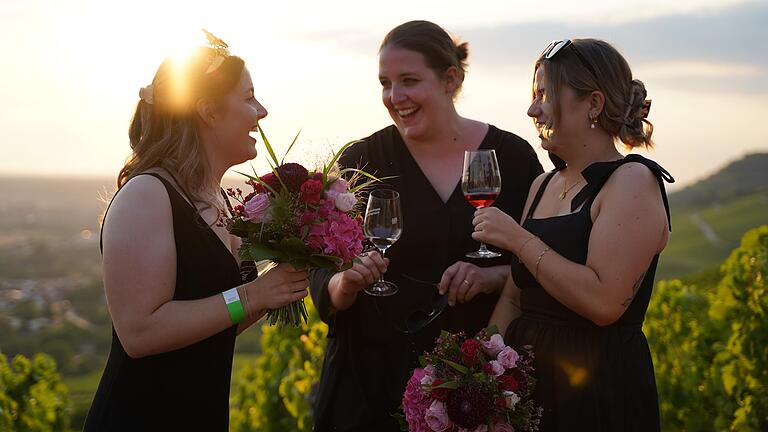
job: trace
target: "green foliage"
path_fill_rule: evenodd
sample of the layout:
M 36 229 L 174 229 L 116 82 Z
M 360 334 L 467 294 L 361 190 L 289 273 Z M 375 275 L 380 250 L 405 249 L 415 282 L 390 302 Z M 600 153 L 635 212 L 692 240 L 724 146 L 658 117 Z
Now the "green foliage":
M 307 298 L 306 303 L 309 316 L 308 322 L 298 327 L 262 326 L 262 353 L 253 365 L 244 367 L 243 371 L 235 379 L 236 386 L 233 390 L 230 402 L 230 430 L 234 432 L 257 431 L 269 432 L 298 431 L 312 431 L 312 408 L 314 393 L 319 380 L 327 331 L 327 326 L 321 322 L 311 301 Z
M 36 354 L 31 360 L 18 354 L 9 366 L 4 355 L 0 353 L 0 430 L 5 431 L 32 432 L 67 431 L 69 426 L 69 409 L 70 403 L 67 388 L 62 384 L 53 359 L 45 354 Z
M 679 281 L 659 282 L 649 307 L 644 328 L 652 350 L 664 430 L 709 431 L 713 430 L 760 431 L 768 427 L 768 303 L 765 278 L 768 271 L 768 224 L 747 232 L 744 236 L 740 247 L 734 250 L 720 269 L 723 278 L 714 286 L 707 286 L 706 282 L 712 280 L 716 272 L 708 271 L 686 283 Z

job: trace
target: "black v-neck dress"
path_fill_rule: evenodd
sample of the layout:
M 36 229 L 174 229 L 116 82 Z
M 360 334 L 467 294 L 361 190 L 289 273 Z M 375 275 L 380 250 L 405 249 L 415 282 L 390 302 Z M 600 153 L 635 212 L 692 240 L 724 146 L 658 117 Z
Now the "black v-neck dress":
M 534 396 L 544 409 L 540 431 L 626 431 L 649 432 L 660 430 L 660 419 L 653 367 L 649 349 L 642 327 L 651 294 L 659 256 L 655 255 L 646 273 L 636 296 L 620 319 L 612 325 L 600 327 L 572 311 L 552 297 L 534 278 L 524 265 L 513 259 L 512 275 L 521 292 L 522 316 L 512 322 L 506 332 L 505 341 L 511 346 L 532 345 L 535 354 L 534 367 L 537 381 Z M 590 211 L 594 199 L 613 172 L 624 163 L 638 162 L 649 168 L 657 178 L 669 219 L 669 209 L 663 181 L 674 182 L 667 171 L 651 160 L 634 154 L 613 162 L 601 162 L 590 165 L 582 173 L 588 184 L 574 197 L 571 206 L 573 214 L 537 219 L 531 218 L 554 171 L 547 176 L 538 191 L 522 226 L 565 258 L 580 264 L 586 263 L 592 223 Z
M 477 250 L 479 244 L 471 238 L 474 209 L 461 194 L 460 173 L 456 173 L 457 184 L 447 202 L 443 202 L 412 156 L 396 128 L 391 125 L 348 149 L 340 160 L 341 167 L 359 167 L 380 177 L 398 176 L 374 187 L 395 188 L 400 194 L 403 217 L 402 237 L 385 253 L 391 263 L 385 278 L 399 284 L 399 292 L 391 297 L 375 298 L 361 292 L 352 307 L 333 315 L 326 285 L 334 272 L 315 270 L 310 275 L 311 294 L 322 320 L 330 325 L 322 375 L 315 406 L 315 431 L 399 431 L 399 425 L 390 417 L 399 407 L 410 371 L 417 366 L 418 355 L 431 348 L 441 329 L 473 334 L 487 324 L 499 295 L 478 295 L 470 302 L 449 307 L 429 325 L 414 334 L 406 335 L 398 331 L 409 314 L 418 309 L 429 310 L 435 289 L 433 285 L 413 282 L 402 275 L 425 281 L 438 282 L 446 268 L 460 260 L 471 262 L 479 266 L 508 265 L 512 256 L 505 252 L 501 258 L 480 260 L 465 258 L 465 253 Z M 531 182 L 543 171 L 534 151 L 526 141 L 508 132 L 490 126 L 479 148 L 496 150 L 502 178 L 501 194 L 493 205 L 516 218 L 520 216 Z
M 129 357 L 113 327 L 111 351 L 101 380 L 85 423 L 84 432 L 123 431 L 228 431 L 229 411 L 229 394 L 232 362 L 236 332 L 236 325 L 190 346 L 169 352 L 138 358 Z M 234 257 L 193 208 L 166 179 L 156 174 L 148 174 L 158 178 L 165 186 L 171 203 L 177 260 L 174 300 L 194 300 L 213 296 L 241 284 L 240 270 Z

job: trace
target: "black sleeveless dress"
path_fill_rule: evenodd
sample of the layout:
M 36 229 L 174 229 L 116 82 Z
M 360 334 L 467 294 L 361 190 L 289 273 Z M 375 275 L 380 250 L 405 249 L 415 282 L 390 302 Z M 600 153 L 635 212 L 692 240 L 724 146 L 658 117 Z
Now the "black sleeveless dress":
M 194 344 L 174 351 L 140 358 L 132 358 L 127 355 L 113 327 L 111 351 L 101 380 L 85 423 L 84 432 L 109 431 L 227 431 L 229 418 L 229 394 L 232 362 L 237 326 L 232 327 Z M 240 270 L 234 257 L 193 208 L 168 181 L 158 175 L 150 174 L 162 181 L 168 193 L 172 209 L 177 261 L 174 300 L 195 300 L 212 296 L 242 284 Z
M 660 431 L 660 418 L 653 366 L 647 341 L 642 331 L 642 325 L 651 295 L 658 258 L 657 254 L 652 260 L 635 298 L 620 319 L 612 325 L 600 327 L 572 311 L 548 294 L 523 265 L 513 260 L 512 275 L 521 292 L 522 316 L 512 322 L 506 331 L 505 340 L 511 346 L 532 345 L 535 356 L 534 362 L 536 383 L 534 397 L 544 409 L 541 426 L 541 431 Z M 591 226 L 590 208 L 595 197 L 613 172 L 626 162 L 640 162 L 656 174 L 669 219 L 669 209 L 663 181 L 674 182 L 668 172 L 654 162 L 636 154 L 617 161 L 593 163 L 581 173 L 588 183 L 572 200 L 572 214 L 539 219 L 530 219 L 554 171 L 546 177 L 532 203 L 523 227 L 537 236 L 559 254 L 575 263 L 586 264 Z

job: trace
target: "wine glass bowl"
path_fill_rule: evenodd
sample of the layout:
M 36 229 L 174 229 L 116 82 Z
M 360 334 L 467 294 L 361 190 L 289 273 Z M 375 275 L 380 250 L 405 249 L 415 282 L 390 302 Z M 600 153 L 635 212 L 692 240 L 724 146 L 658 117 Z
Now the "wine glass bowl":
M 389 189 L 374 189 L 369 195 L 363 226 L 364 234 L 379 251 L 383 257 L 388 249 L 399 239 L 402 233 L 402 215 L 399 196 L 399 192 Z M 365 288 L 366 293 L 375 296 L 387 296 L 395 294 L 398 290 L 397 285 L 389 281 L 385 281 L 382 275 L 375 283 Z
M 462 178 L 462 191 L 464 196 L 472 206 L 478 209 L 491 206 L 498 197 L 501 191 L 501 177 L 495 150 L 487 150 L 465 151 Z M 464 256 L 471 258 L 491 258 L 501 256 L 501 254 L 488 250 L 485 244 L 481 242 L 479 249 Z

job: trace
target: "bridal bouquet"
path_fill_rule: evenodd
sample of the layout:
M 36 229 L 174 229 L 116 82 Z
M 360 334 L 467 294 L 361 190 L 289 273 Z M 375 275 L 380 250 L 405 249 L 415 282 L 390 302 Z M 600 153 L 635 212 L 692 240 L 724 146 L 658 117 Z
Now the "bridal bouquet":
M 525 347 L 519 352 L 505 345 L 502 336 L 492 327 L 479 332 L 475 337 L 467 338 L 462 333 L 454 334 L 443 332 L 437 340 L 435 349 L 421 358 L 422 368 L 415 369 L 407 384 L 403 399 L 404 416 L 409 432 L 492 432 L 537 431 L 543 409 L 536 405 L 531 396 L 535 383 L 532 364 L 533 354 L 530 347 Z
M 230 233 L 243 239 L 239 253 L 242 260 L 258 262 L 264 260 L 289 263 L 295 268 L 322 268 L 342 271 L 351 267 L 354 259 L 362 252 L 364 236 L 361 227 L 362 219 L 357 208 L 357 192 L 378 179 L 358 169 L 335 170 L 336 162 L 343 151 L 355 142 L 348 143 L 333 155 L 331 162 L 319 169 L 312 171 L 297 163 L 286 163 L 278 160 L 262 129 L 258 128 L 271 159 L 270 164 L 272 171 L 262 176 L 241 173 L 249 178 L 245 183 L 253 189 L 244 196 L 242 189 L 228 189 L 227 194 L 239 203 L 233 207 L 233 215 L 222 220 Z M 305 304 L 301 300 L 278 309 L 268 311 L 267 316 L 270 324 L 289 324 L 297 327 L 308 319 Z M 342 176 L 350 172 L 352 177 L 348 183 Z M 368 181 L 362 182 L 357 181 L 360 175 L 368 177 Z M 296 142 L 295 137 L 286 154 Z M 350 183 L 358 186 L 350 188 Z

